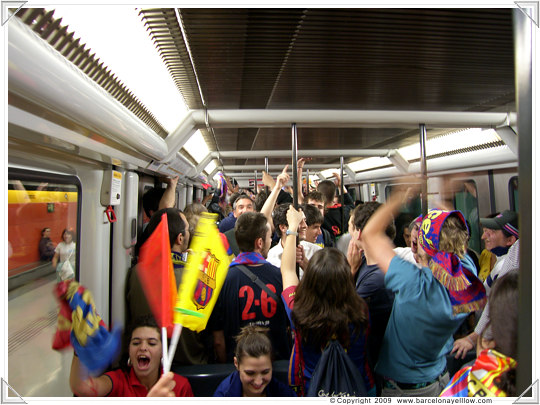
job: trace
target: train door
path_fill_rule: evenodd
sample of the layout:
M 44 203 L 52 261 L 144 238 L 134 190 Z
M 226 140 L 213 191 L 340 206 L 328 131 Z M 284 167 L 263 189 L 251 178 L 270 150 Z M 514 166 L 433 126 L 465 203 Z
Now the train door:
M 57 303 L 52 290 L 59 278 L 63 262 L 70 262 L 74 271 L 74 278 L 78 280 L 84 267 L 81 263 L 81 225 L 82 187 L 79 177 L 19 169 L 8 169 L 8 303 L 8 382 L 20 396 L 71 396 L 68 377 L 72 353 L 53 351 L 51 346 L 57 323 Z

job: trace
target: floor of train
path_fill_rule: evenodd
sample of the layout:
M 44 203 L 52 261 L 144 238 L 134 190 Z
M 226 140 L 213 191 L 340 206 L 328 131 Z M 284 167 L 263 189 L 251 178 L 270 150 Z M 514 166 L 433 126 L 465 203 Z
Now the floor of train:
M 52 291 L 56 281 L 56 275 L 52 274 L 32 280 L 8 293 L 8 373 L 6 381 L 21 397 L 69 397 L 73 396 L 69 386 L 69 374 L 73 351 L 69 349 L 62 352 L 55 351 L 51 347 L 54 334 L 56 330 L 57 310 L 57 303 Z

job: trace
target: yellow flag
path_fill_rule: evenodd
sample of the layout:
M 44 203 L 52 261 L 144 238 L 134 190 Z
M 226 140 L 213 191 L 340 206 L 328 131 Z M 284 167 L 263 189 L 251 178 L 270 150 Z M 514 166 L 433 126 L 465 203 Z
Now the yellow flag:
M 178 291 L 174 314 L 174 323 L 198 332 L 204 330 L 218 297 L 228 271 L 232 257 L 228 255 L 222 237 L 219 233 L 215 223 L 218 214 L 202 213 L 194 233 L 190 246 L 190 251 Z

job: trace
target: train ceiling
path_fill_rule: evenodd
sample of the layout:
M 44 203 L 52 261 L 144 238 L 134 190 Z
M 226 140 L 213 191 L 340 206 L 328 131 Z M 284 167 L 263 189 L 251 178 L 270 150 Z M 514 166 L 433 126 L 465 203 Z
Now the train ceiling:
M 297 9 L 231 8 L 209 9 L 154 8 L 140 10 L 140 17 L 189 109 L 198 115 L 196 122 L 215 157 L 226 167 L 250 166 L 243 171 L 253 172 L 253 165 L 263 166 L 264 157 L 256 151 L 291 150 L 291 123 L 306 120 L 312 123 L 298 127 L 298 150 L 332 150 L 326 155 L 318 154 L 313 161 L 314 165 L 339 166 L 339 151 L 347 151 L 345 162 L 357 161 L 356 150 L 390 150 L 419 142 L 419 125 L 427 115 L 488 113 L 515 113 L 514 46 L 511 8 L 455 9 L 408 8 L 404 9 Z M 197 164 L 190 156 L 175 153 L 182 144 L 176 130 L 168 134 L 149 110 L 110 72 L 106 66 L 53 16 L 54 12 L 41 9 L 21 9 L 17 14 L 21 20 L 96 83 L 139 118 L 158 138 L 142 152 L 158 163 L 162 158 L 167 163 L 175 154 L 182 171 Z M 144 131 L 132 131 L 129 139 L 115 136 L 100 140 L 107 145 L 133 155 L 133 146 L 142 144 L 134 134 L 144 135 Z M 466 127 L 461 123 L 441 120 L 449 125 L 430 125 L 427 119 L 427 137 L 432 137 Z M 32 110 L 25 105 L 28 92 L 17 91 L 10 73 L 10 105 L 23 110 Z M 272 167 L 290 163 L 290 156 L 269 158 Z M 377 125 L 353 125 L 355 121 L 362 122 L 371 121 Z M 19 113 L 18 121 L 24 123 L 26 116 Z M 64 125 L 61 119 L 52 117 L 54 122 Z M 226 152 L 252 151 L 248 154 Z
M 457 112 L 515 111 L 512 12 L 510 8 L 476 9 L 261 9 L 144 9 L 141 15 L 178 88 L 190 109 L 217 109 L 396 110 Z M 390 128 L 298 128 L 298 149 L 334 149 L 395 148 L 418 141 L 419 129 Z M 202 132 L 213 151 L 291 149 L 291 130 L 287 128 L 213 128 Z M 239 158 L 221 158 L 223 165 L 262 164 L 265 158 Z M 318 163 L 339 164 L 339 157 L 316 158 Z M 451 128 L 430 130 L 427 137 L 446 132 Z M 271 163 L 286 164 L 291 158 L 272 159 Z

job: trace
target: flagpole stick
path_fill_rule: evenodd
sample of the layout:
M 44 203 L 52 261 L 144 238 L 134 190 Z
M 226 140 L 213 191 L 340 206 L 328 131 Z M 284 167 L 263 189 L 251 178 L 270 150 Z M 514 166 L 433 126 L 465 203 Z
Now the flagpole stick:
M 169 356 L 167 359 L 166 366 L 164 369 L 164 373 L 166 373 L 170 370 L 175 353 L 176 349 L 182 329 L 182 325 L 180 324 L 174 324 L 174 327 L 171 339 L 171 345 L 168 352 Z
M 162 351 L 163 363 L 164 373 L 166 373 L 165 368 L 168 361 L 168 354 L 167 335 L 167 330 L 166 326 L 161 328 L 162 334 Z

